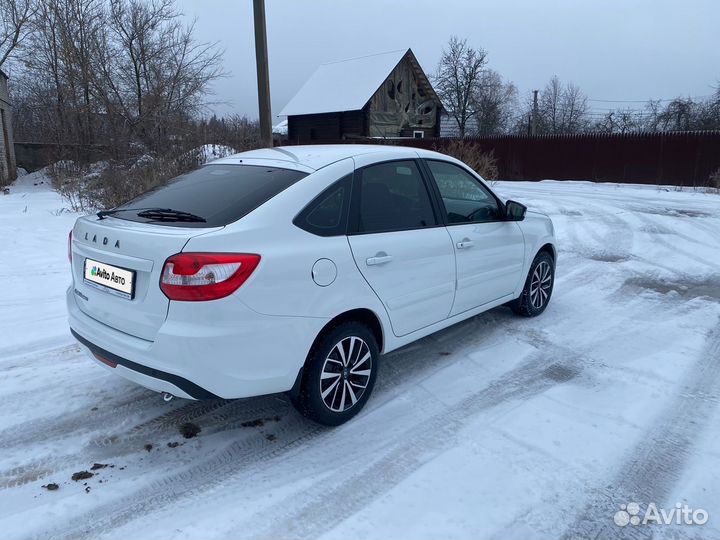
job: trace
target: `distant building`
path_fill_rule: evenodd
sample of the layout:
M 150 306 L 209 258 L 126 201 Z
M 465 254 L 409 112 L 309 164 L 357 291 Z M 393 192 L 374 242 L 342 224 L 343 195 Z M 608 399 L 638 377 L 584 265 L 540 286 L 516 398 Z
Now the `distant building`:
M 292 143 L 301 143 L 316 140 L 332 140 L 365 137 L 437 137 L 440 133 L 440 115 L 445 110 L 411 49 L 360 57 L 321 65 L 281 112 L 279 116 L 288 116 L 288 140 Z
M 2 131 L 0 138 L 0 185 L 8 184 L 15 180 L 17 172 L 15 162 L 15 155 L 13 141 L 13 135 L 11 123 L 12 113 L 8 89 L 8 76 L 0 69 L 0 128 Z
M 286 119 L 273 126 L 272 130 L 273 142 L 274 146 L 279 146 L 287 144 L 288 138 L 288 123 L 287 119 Z
M 460 128 L 456 118 L 447 113 L 443 113 L 440 119 L 440 137 L 460 137 Z M 477 118 L 473 116 L 467 119 L 465 126 L 465 137 L 477 135 L 480 126 Z

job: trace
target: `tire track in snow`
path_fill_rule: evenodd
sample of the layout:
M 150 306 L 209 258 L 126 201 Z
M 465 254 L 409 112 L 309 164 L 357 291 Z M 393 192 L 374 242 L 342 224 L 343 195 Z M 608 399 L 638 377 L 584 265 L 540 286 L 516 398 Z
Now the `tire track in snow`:
M 91 411 L 83 409 L 74 411 L 70 414 L 65 414 L 61 417 L 44 418 L 24 423 L 21 428 L 15 426 L 0 432 L 0 447 L 5 451 L 20 446 L 31 445 L 38 440 L 48 441 L 54 439 L 68 438 L 105 429 L 112 424 L 112 420 L 126 419 L 128 415 L 147 410 L 147 404 L 158 399 L 157 394 L 144 389 L 140 387 L 136 387 L 123 399 L 116 402 L 110 401 L 102 401 L 102 407 L 95 411 Z
M 718 265 L 717 262 L 711 262 L 704 258 L 699 256 L 695 253 L 679 246 L 677 242 L 672 243 L 662 237 L 669 235 L 658 234 L 654 234 L 653 238 L 654 242 L 661 245 L 674 254 L 679 254 L 688 259 L 709 267 L 716 269 Z M 645 214 L 637 213 L 638 218 L 646 224 L 657 227 L 662 227 L 661 220 L 653 218 L 651 214 Z M 670 235 L 682 238 L 687 239 L 686 235 L 670 230 Z M 694 240 L 707 248 L 710 244 Z M 698 222 L 694 220 L 693 226 L 698 228 Z M 674 272 L 680 272 L 680 269 L 675 269 Z M 698 218 L 686 218 L 698 220 Z
M 394 396 L 383 396 L 382 403 L 376 399 L 373 408 L 366 414 L 371 415 L 402 392 L 413 405 L 412 423 L 408 428 L 392 431 L 393 437 L 387 444 L 384 438 L 378 452 L 386 457 L 381 463 L 369 462 L 368 476 L 358 475 L 358 483 L 368 483 L 368 488 L 385 490 L 391 487 L 383 478 L 392 480 L 389 472 L 384 470 L 386 463 L 404 462 L 400 455 L 414 456 L 425 448 L 432 448 L 434 444 L 445 445 L 448 438 L 444 433 L 452 433 L 472 415 L 480 412 L 484 409 L 494 409 L 502 404 L 533 396 L 561 382 L 566 382 L 578 374 L 580 370 L 564 369 L 556 364 L 559 356 L 565 361 L 577 359 L 564 356 L 572 353 L 560 348 L 554 348 L 556 354 L 552 357 L 535 353 L 529 361 L 493 380 L 479 392 L 451 406 L 444 405 L 420 386 L 415 384 L 410 392 L 395 388 Z M 272 456 L 259 471 L 253 464 L 234 471 L 232 477 L 221 474 L 221 479 L 210 485 L 190 488 L 193 496 L 198 496 L 217 485 L 222 485 L 223 492 L 234 494 L 244 489 L 258 476 L 262 475 L 276 463 L 280 464 L 290 460 L 302 459 L 302 455 L 317 456 L 319 450 L 324 458 L 311 469 L 309 465 L 313 460 L 303 459 L 305 465 L 302 470 L 284 471 L 283 482 L 288 483 L 297 477 L 301 478 L 317 476 L 334 467 L 341 472 L 354 453 L 359 453 L 354 463 L 365 461 L 369 450 L 361 443 L 348 446 L 347 438 L 336 436 L 334 430 L 325 431 L 304 441 L 299 445 L 294 445 L 288 452 Z M 398 480 L 414 470 L 393 465 Z M 299 502 L 297 498 L 291 497 L 280 507 L 296 508 Z M 333 474 L 343 486 L 347 481 L 344 474 Z M 476 375 L 480 378 L 486 370 L 478 364 Z M 273 522 L 284 512 L 271 512 Z M 122 522 L 112 521 L 112 527 L 123 525 L 126 521 Z M 369 493 L 367 487 L 357 493 Z M 249 535 L 247 529 L 241 533 L 245 536 Z M 338 509 L 342 514 L 342 508 L 349 508 L 344 505 Z M 212 497 L 222 497 L 215 492 Z M 265 531 L 257 536 L 267 536 Z M 326 489 L 329 483 L 322 482 Z M 358 500 L 358 505 L 367 499 Z M 287 519 L 292 522 L 294 517 Z
M 649 428 L 639 440 L 643 441 L 632 449 L 612 481 L 589 500 L 579 518 L 563 533 L 563 538 L 646 538 L 655 535 L 666 536 L 672 533 L 666 525 L 662 529 L 649 526 L 630 526 L 623 528 L 616 526 L 613 521 L 614 514 L 620 510 L 620 505 L 635 502 L 641 504 L 641 516 L 650 502 L 669 507 L 677 503 L 667 499 L 683 472 L 696 440 L 698 426 L 705 426 L 718 404 L 718 389 L 720 385 L 720 323 L 709 335 L 704 351 L 696 363 L 690 367 L 681 385 L 679 394 L 649 424 Z
M 47 530 L 37 533 L 38 537 L 76 538 L 97 536 L 165 506 L 174 501 L 198 495 L 220 485 L 225 486 L 229 477 L 261 468 L 274 459 L 288 459 L 293 452 L 306 450 L 313 440 L 324 446 L 326 439 L 333 441 L 333 430 L 316 425 L 295 413 L 290 413 L 272 429 L 277 438 L 272 442 L 261 436 L 233 442 L 214 454 L 196 459 L 187 469 L 172 473 L 139 489 L 121 500 L 96 507 L 72 520 L 73 525 L 79 523 L 93 525 L 74 525 L 67 529 L 55 531 Z M 500 333 L 514 319 L 509 317 L 498 325 L 492 311 L 466 321 L 383 357 L 373 398 L 362 414 L 367 414 L 393 400 L 435 373 L 451 364 L 447 359 L 458 361 L 466 356 L 443 356 L 464 347 L 469 343 L 481 341 L 486 335 Z M 423 350 L 421 358 L 416 357 L 418 348 Z M 387 369 L 386 365 L 395 363 L 392 370 Z M 406 363 L 406 370 L 396 365 Z M 247 476 L 243 474 L 242 482 L 247 482 Z
M 79 345 L 71 340 L 68 336 L 64 336 L 39 339 L 27 344 L 13 346 L 0 349 L 0 359 L 4 362 L 19 359 L 27 359 L 28 363 L 32 362 L 33 358 L 37 355 L 49 356 L 55 354 L 62 354 L 69 350 L 75 349 L 80 352 Z M 61 343 L 61 345 L 56 344 Z
M 0 489 L 16 487 L 48 477 L 73 467 L 85 467 L 87 462 L 115 462 L 128 455 L 145 453 L 144 444 L 149 443 L 155 444 L 181 438 L 178 428 L 183 423 L 192 421 L 203 423 L 202 433 L 206 435 L 237 429 L 244 423 L 261 418 L 273 417 L 287 414 L 288 404 L 280 410 L 276 397 L 266 397 L 255 400 L 208 400 L 208 402 L 189 402 L 184 406 L 137 425 L 124 433 L 119 433 L 90 441 L 82 451 L 82 461 L 78 456 L 78 449 L 69 449 L 70 453 L 45 456 L 4 471 L 0 471 Z
M 111 460 L 142 450 L 143 444 L 162 437 L 177 436 L 177 429 L 180 424 L 205 418 L 208 422 L 201 422 L 204 434 L 219 433 L 240 428 L 244 422 L 261 417 L 272 417 L 287 414 L 288 403 L 273 396 L 254 398 L 247 400 L 216 400 L 196 401 L 180 400 L 170 404 L 161 403 L 158 394 L 138 387 L 132 387 L 132 392 L 141 397 L 128 399 L 118 404 L 103 401 L 103 413 L 80 411 L 61 420 L 46 419 L 25 423 L 21 432 L 14 428 L 0 432 L 1 447 L 8 449 L 21 447 L 35 440 L 51 442 L 55 439 L 68 439 L 103 430 L 110 434 L 96 436 L 82 451 L 87 459 Z M 477 318 L 447 329 L 410 346 L 391 353 L 382 362 L 382 373 L 375 390 L 394 384 L 399 378 L 408 376 L 397 366 L 410 362 L 422 372 L 423 365 L 443 360 L 436 354 L 448 340 L 456 348 L 479 339 L 479 335 L 468 331 L 471 325 L 484 332 L 495 330 L 494 317 L 489 314 L 483 317 L 484 323 L 479 323 Z M 58 471 L 78 463 L 77 455 L 80 449 L 68 449 L 72 453 L 64 455 L 55 454 L 0 472 L 0 488 L 13 487 L 47 477 Z M 130 414 L 143 413 L 155 400 L 159 405 L 151 409 L 174 407 L 127 430 L 119 430 L 112 421 L 122 425 Z M 427 356 L 425 362 L 419 364 L 413 360 L 417 348 L 425 348 L 431 343 L 436 355 Z M 95 446 L 108 448 L 98 450 Z
M 353 455 L 346 452 L 333 452 L 332 446 L 324 451 L 329 455 L 339 454 L 346 465 L 329 478 L 323 477 L 312 485 L 304 488 L 302 498 L 292 495 L 253 515 L 229 532 L 228 536 L 235 537 L 253 530 L 253 524 L 269 524 L 249 534 L 255 538 L 313 538 L 321 535 L 359 511 L 398 484 L 432 458 L 453 446 L 455 437 L 469 420 L 473 420 L 485 412 L 522 400 L 530 399 L 557 385 L 570 381 L 582 373 L 582 362 L 573 356 L 565 357 L 566 351 L 544 343 L 544 351 L 536 353 L 519 367 L 506 373 L 481 390 L 427 417 L 420 418 L 412 427 L 395 435 L 390 443 L 379 449 L 357 446 Z M 327 504 L 327 501 L 342 501 L 338 504 Z M 559 364 L 557 357 L 561 354 L 563 363 Z

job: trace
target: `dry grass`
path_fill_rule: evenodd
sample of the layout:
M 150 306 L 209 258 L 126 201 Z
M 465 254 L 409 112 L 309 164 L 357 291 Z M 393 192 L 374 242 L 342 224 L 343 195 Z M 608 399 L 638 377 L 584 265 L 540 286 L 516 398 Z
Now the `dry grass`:
M 498 180 L 499 173 L 496 159 L 493 151 L 487 152 L 483 152 L 478 143 L 469 142 L 463 139 L 455 139 L 445 146 L 441 148 L 436 148 L 437 151 L 444 153 L 462 161 L 468 165 L 487 181 L 492 182 Z
M 720 189 L 720 168 L 719 168 L 715 171 L 709 177 L 709 187 L 715 188 L 716 190 Z
M 190 150 L 159 157 L 154 157 L 148 154 L 123 160 L 98 162 L 88 165 L 70 161 L 60 161 L 50 166 L 49 172 L 54 186 L 67 201 L 73 211 L 88 212 L 115 207 L 126 202 L 147 191 L 163 184 L 174 177 L 188 172 L 203 164 L 205 157 L 200 150 Z

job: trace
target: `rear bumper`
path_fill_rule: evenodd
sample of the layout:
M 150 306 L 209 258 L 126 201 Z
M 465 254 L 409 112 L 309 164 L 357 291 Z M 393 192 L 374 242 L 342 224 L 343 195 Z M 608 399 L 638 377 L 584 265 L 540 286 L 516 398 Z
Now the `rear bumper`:
M 145 378 L 139 377 L 138 380 L 155 379 L 157 383 L 149 381 L 145 384 L 153 384 L 152 389 L 177 393 L 163 388 L 161 381 L 171 385 L 180 390 L 188 397 L 196 400 L 218 398 L 215 394 L 180 376 L 151 368 L 121 357 L 94 344 L 71 328 L 71 333 L 87 350 L 93 357 L 114 370 L 118 365 L 141 376 Z
M 171 302 L 167 319 L 158 332 L 154 341 L 147 341 L 121 332 L 92 318 L 79 309 L 72 285 L 67 292 L 67 303 L 71 332 L 97 362 L 113 372 L 150 389 L 192 399 L 221 398 L 231 399 L 283 392 L 291 389 L 315 338 L 328 320 L 319 318 L 266 316 L 253 311 L 233 297 L 211 302 Z

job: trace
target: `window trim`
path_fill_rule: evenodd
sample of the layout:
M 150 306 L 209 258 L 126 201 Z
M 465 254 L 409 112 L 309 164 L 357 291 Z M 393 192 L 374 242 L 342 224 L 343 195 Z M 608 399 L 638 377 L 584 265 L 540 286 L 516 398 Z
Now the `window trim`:
M 422 158 L 422 164 L 431 184 L 440 209 L 440 214 L 445 227 L 449 227 L 475 224 L 507 222 L 504 217 L 506 210 L 503 202 L 475 171 L 463 163 L 461 165 L 453 161 L 437 158 Z M 432 161 L 446 163 L 457 167 L 464 171 L 492 196 L 495 200 L 501 215 L 499 219 L 450 223 L 447 218 L 447 210 L 443 203 L 442 196 L 436 181 L 428 163 Z
M 296 227 L 312 235 L 324 238 L 331 238 L 341 236 L 347 236 L 352 205 L 352 200 L 354 189 L 354 183 L 355 172 L 353 171 L 332 182 L 332 183 L 323 189 L 304 206 L 292 219 L 292 224 Z M 337 228 L 342 232 L 325 235 L 313 232 L 297 223 L 303 215 L 322 198 L 326 198 L 328 193 L 334 190 L 340 183 L 346 181 L 349 183 L 349 191 L 347 199 L 343 204 L 341 219 L 341 223 Z
M 429 183 L 429 179 L 425 170 L 425 166 L 419 158 L 394 158 L 375 162 L 356 169 L 353 178 L 358 180 L 353 182 L 347 231 L 347 236 L 352 236 L 376 234 L 382 234 L 396 232 L 431 229 L 445 226 L 441 209 L 438 205 L 434 189 Z M 435 224 L 424 227 L 420 227 L 400 228 L 388 230 L 367 232 L 359 230 L 361 177 L 355 175 L 367 168 L 375 166 L 395 162 L 413 162 L 418 170 L 421 181 L 427 193 L 435 221 Z

